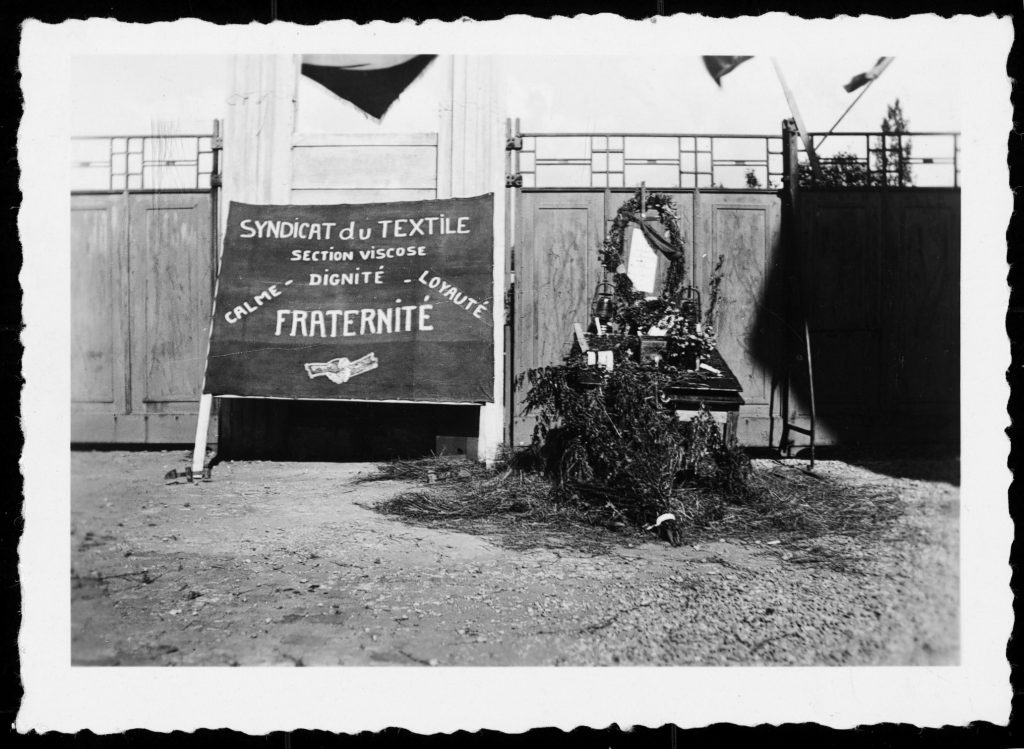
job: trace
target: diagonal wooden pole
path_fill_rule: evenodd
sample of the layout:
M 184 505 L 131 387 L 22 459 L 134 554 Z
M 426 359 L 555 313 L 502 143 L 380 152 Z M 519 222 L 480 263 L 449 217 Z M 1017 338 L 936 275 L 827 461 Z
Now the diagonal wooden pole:
M 820 164 L 811 139 L 799 110 L 794 96 L 786 81 L 776 57 L 772 57 L 772 62 L 781 85 L 799 134 L 809 158 L 813 174 L 816 182 L 820 175 Z
M 878 77 L 872 79 L 863 87 L 858 95 L 850 105 L 846 109 L 829 130 L 819 143 L 819 148 L 827 139 L 830 134 L 831 135 L 846 116 L 859 101 Z

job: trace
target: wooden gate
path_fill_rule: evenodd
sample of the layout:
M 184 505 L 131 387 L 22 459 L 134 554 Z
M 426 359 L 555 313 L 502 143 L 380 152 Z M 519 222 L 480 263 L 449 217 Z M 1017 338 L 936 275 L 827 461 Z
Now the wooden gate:
M 800 256 L 814 361 L 819 431 L 824 442 L 950 442 L 959 439 L 959 329 L 960 191 L 956 188 L 851 189 L 801 189 L 798 214 Z
M 773 341 L 781 324 L 779 295 L 769 283 L 777 261 L 780 232 L 781 203 L 778 194 L 761 190 L 691 189 L 652 189 L 672 195 L 679 215 L 679 227 L 687 248 L 689 277 L 706 299 L 709 279 L 718 256 L 725 256 L 719 311 L 719 350 L 740 380 L 746 405 L 741 409 L 738 436 L 745 444 L 768 444 L 769 436 Z M 632 189 L 597 190 L 591 189 L 523 189 L 517 191 L 516 222 L 514 252 L 515 286 L 513 320 L 513 377 L 537 367 L 560 362 L 569 351 L 573 322 L 586 323 L 594 290 L 602 275 L 598 253 L 607 229 L 620 206 L 634 194 Z M 514 445 L 529 444 L 535 420 L 522 410 L 525 385 L 512 393 L 511 440 Z
M 213 239 L 213 197 L 209 191 L 72 194 L 71 209 L 71 440 L 80 443 L 187 443 L 193 440 L 207 345 L 215 255 Z
M 913 158 L 901 150 L 896 169 L 878 165 L 886 139 L 879 133 L 810 133 L 837 182 L 828 187 L 796 164 L 799 146 L 793 124 L 778 135 L 519 134 L 518 121 L 507 142 L 511 202 L 516 220 L 511 243 L 515 280 L 510 381 L 530 369 L 559 362 L 568 353 L 573 322 L 586 323 L 593 291 L 601 276 L 598 252 L 610 221 L 642 180 L 650 191 L 672 194 L 688 256 L 689 277 L 707 299 L 708 283 L 718 257 L 725 257 L 718 314 L 718 348 L 743 385 L 738 437 L 744 445 L 778 447 L 784 402 L 790 423 L 808 424 L 810 409 L 803 351 L 804 314 L 810 333 L 817 407 L 816 434 L 818 443 L 952 444 L 959 434 L 959 326 L 960 203 L 957 133 L 901 133 L 916 144 Z M 522 411 L 523 388 L 510 393 L 509 440 L 514 446 L 528 444 L 535 421 Z M 782 187 L 787 175 L 795 196 L 791 248 L 782 248 Z M 820 148 L 830 138 L 832 155 Z

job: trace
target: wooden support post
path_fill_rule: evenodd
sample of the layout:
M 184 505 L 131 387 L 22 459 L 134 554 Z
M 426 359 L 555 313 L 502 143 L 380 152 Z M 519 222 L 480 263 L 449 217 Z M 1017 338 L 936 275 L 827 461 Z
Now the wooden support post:
M 728 412 L 724 431 L 725 435 L 725 442 L 727 447 L 733 447 L 737 444 L 738 422 L 738 410 L 733 410 Z
M 203 472 L 205 465 L 205 457 L 209 426 L 212 408 L 212 394 L 203 394 L 201 395 L 192 464 L 192 473 L 197 475 Z

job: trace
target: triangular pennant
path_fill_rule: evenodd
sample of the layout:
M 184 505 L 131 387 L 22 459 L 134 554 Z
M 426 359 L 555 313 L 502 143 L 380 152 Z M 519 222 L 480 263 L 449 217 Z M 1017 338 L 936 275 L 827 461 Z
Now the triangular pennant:
M 704 56 L 703 60 L 708 71 L 717 85 L 721 86 L 721 78 L 733 70 L 740 64 L 745 61 L 751 59 L 752 56 Z
M 380 119 L 403 92 L 422 72 L 437 55 L 400 56 L 396 55 L 362 56 L 334 56 L 312 55 L 304 56 L 301 72 L 338 96 L 350 102 L 374 118 Z M 323 64 L 334 60 L 333 64 Z

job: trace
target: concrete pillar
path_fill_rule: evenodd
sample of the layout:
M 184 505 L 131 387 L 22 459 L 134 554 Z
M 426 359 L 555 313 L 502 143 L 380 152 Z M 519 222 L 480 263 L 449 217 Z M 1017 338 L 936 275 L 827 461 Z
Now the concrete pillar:
M 478 458 L 488 463 L 493 461 L 504 436 L 504 326 L 505 320 L 504 297 L 505 279 L 504 127 L 502 87 L 498 78 L 498 66 L 491 56 L 455 56 L 452 67 L 451 117 L 443 117 L 439 141 L 438 197 L 467 197 L 491 192 L 495 195 L 493 237 L 493 281 L 494 297 L 491 301 L 494 343 L 494 402 L 481 406 L 479 423 Z
M 227 199 L 241 202 L 287 204 L 290 197 L 291 175 L 291 145 L 295 120 L 298 66 L 296 55 L 253 55 L 235 57 L 233 61 L 232 82 L 224 131 L 224 194 Z

